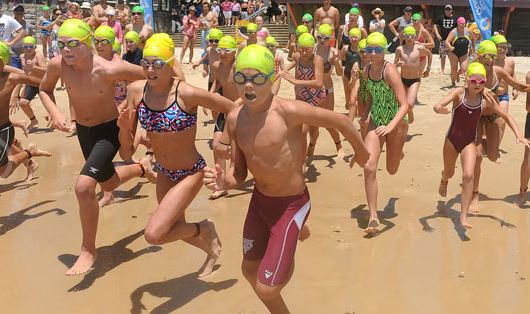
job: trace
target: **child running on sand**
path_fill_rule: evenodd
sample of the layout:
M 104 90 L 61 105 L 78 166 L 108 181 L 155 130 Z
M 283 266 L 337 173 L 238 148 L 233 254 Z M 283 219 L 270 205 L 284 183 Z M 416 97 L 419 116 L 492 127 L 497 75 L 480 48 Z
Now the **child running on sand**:
M 422 78 L 428 77 L 430 72 L 432 60 L 432 53 L 426 48 L 423 45 L 416 43 L 416 29 L 412 26 L 407 26 L 403 31 L 403 36 L 405 41 L 405 45 L 399 46 L 396 50 L 394 63 L 396 67 L 400 67 L 401 80 L 404 86 L 409 107 L 408 118 L 408 123 L 413 123 L 414 119 L 413 109 L 417 100 L 417 96 Z M 427 57 L 428 61 L 426 69 L 423 73 L 420 60 L 423 57 Z
M 520 169 L 520 184 L 519 195 L 516 202 L 520 207 L 524 206 L 527 200 L 528 184 L 530 177 L 530 164 L 529 159 L 530 153 L 530 149 L 526 148 L 525 147 L 524 156 Z M 527 93 L 526 102 L 526 110 L 527 112 L 525 126 L 525 138 L 530 140 L 530 93 Z M 526 83 L 530 85 L 530 71 L 528 71 L 526 77 Z
M 236 60 L 235 71 L 233 78 L 243 105 L 230 112 L 227 118 L 227 129 L 231 142 L 232 151 L 230 168 L 225 172 L 217 164 L 214 169 L 206 167 L 204 182 L 207 187 L 213 190 L 222 190 L 236 187 L 245 181 L 249 170 L 255 177 L 255 186 L 245 223 L 243 234 L 243 257 L 242 268 L 243 274 L 257 295 L 271 313 L 289 313 L 281 292 L 288 282 L 294 270 L 294 256 L 299 233 L 309 214 L 311 204 L 302 169 L 305 157 L 305 142 L 302 129 L 302 125 L 311 125 L 338 129 L 353 147 L 355 152 L 351 165 L 357 163 L 362 166 L 368 158 L 368 153 L 362 144 L 360 136 L 346 116 L 321 108 L 309 106 L 301 101 L 285 99 L 272 94 L 271 89 L 274 78 L 274 56 L 264 47 L 257 45 L 250 45 L 243 49 Z
M 521 136 L 513 119 L 501 110 L 494 96 L 484 93 L 484 86 L 486 82 L 486 70 L 482 64 L 475 62 L 468 66 L 466 75 L 467 79 L 467 86 L 454 89 L 447 96 L 434 106 L 434 112 L 441 114 L 448 114 L 452 112 L 452 120 L 443 147 L 443 155 L 444 167 L 439 188 L 440 196 L 445 197 L 447 193 L 448 180 L 454 176 L 456 158 L 460 155 L 462 167 L 462 183 L 460 220 L 462 227 L 468 229 L 473 227 L 467 220 L 467 215 L 472 199 L 474 189 L 477 156 L 483 152 L 479 150 L 480 140 L 478 126 L 482 115 L 496 113 L 505 120 L 513 131 L 518 142 L 530 147 L 530 142 Z M 452 110 L 446 109 L 448 104 L 452 104 Z
M 370 63 L 364 70 L 364 75 L 367 80 L 367 88 L 369 92 L 367 100 L 370 113 L 370 119 L 364 145 L 370 153 L 370 157 L 364 168 L 364 178 L 367 201 L 370 214 L 368 226 L 365 231 L 370 234 L 376 234 L 379 223 L 377 215 L 377 203 L 378 187 L 376 175 L 382 147 L 386 142 L 386 169 L 390 175 L 397 173 L 403 154 L 403 148 L 408 128 L 408 124 L 404 118 L 409 109 L 404 88 L 399 73 L 394 65 L 385 61 L 384 56 L 386 49 L 387 41 L 384 35 L 378 32 L 374 32 L 367 37 L 367 45 L 364 52 L 370 57 Z

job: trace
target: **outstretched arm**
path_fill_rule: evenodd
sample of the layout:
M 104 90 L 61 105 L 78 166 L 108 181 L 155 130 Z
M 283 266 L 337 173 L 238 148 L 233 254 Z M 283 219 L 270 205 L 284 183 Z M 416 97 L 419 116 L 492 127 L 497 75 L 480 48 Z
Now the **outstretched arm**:
M 488 109 L 492 111 L 498 115 L 503 119 L 504 119 L 509 126 L 512 130 L 516 138 L 518 143 L 521 143 L 530 148 L 530 142 L 522 136 L 518 128 L 514 119 L 507 113 L 503 112 L 500 108 L 499 104 L 495 96 L 492 96 L 489 94 L 484 93 L 483 101 L 485 102 L 485 109 L 488 110 Z
M 507 72 L 503 69 L 499 67 L 495 67 L 494 70 L 496 72 L 497 76 L 504 80 L 511 86 L 515 89 L 522 92 L 530 92 L 530 85 L 525 84 L 516 80 Z
M 441 114 L 447 114 L 452 113 L 450 112 L 452 111 L 445 107 L 449 104 L 454 102 L 458 100 L 461 94 L 463 94 L 464 90 L 463 88 L 458 88 L 454 89 L 447 95 L 435 105 L 434 104 L 433 109 L 436 113 Z
M 54 96 L 53 92 L 58 81 L 60 77 L 60 64 L 62 61 L 61 57 L 53 59 L 48 63 L 47 70 L 40 84 L 39 89 L 39 96 L 46 110 L 50 115 L 52 122 L 52 127 L 56 128 L 62 131 L 68 132 L 70 129 L 66 122 L 65 117 L 56 105 Z
M 185 100 L 187 100 L 187 103 L 191 103 L 196 106 L 199 106 L 210 109 L 217 112 L 229 113 L 233 109 L 236 107 L 234 102 L 216 93 L 212 93 L 203 89 L 195 87 L 186 83 L 181 83 L 181 87 L 179 90 L 179 96 Z

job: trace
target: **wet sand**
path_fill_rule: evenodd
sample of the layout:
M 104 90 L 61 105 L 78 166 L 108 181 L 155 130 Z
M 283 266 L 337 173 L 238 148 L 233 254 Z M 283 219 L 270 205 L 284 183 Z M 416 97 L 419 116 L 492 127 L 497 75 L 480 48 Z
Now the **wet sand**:
M 519 169 L 524 149 L 516 143 L 508 127 L 501 148 L 501 165 L 484 160 L 480 190 L 480 213 L 469 218 L 474 228 L 464 233 L 458 223 L 461 174 L 458 161 L 455 177 L 450 181 L 447 200 L 440 198 L 437 193 L 442 165 L 442 143 L 451 117 L 434 114 L 431 106 L 448 92 L 449 76 L 439 74 L 439 58 L 434 56 L 432 76 L 423 80 L 416 109 L 416 122 L 409 128 L 409 140 L 405 146 L 405 157 L 396 176 L 386 174 L 383 154 L 379 168 L 379 210 L 384 229 L 378 236 L 366 239 L 364 231 L 368 216 L 361 168 L 350 169 L 345 161 L 336 158 L 333 142 L 326 131 L 322 130 L 315 152 L 316 157 L 308 172 L 308 186 L 312 199 L 312 211 L 308 222 L 312 233 L 310 238 L 298 245 L 295 274 L 283 294 L 293 313 L 526 313 L 530 307 L 530 204 L 522 209 L 512 205 L 519 188 Z M 6 313 L 266 313 L 265 308 L 251 290 L 240 271 L 242 229 L 252 187 L 251 182 L 222 199 L 209 202 L 207 189 L 203 188 L 186 213 L 189 221 L 208 218 L 214 221 L 223 244 L 219 270 L 204 281 L 196 279 L 196 272 L 206 257 L 198 250 L 182 242 L 150 247 L 140 234 L 156 205 L 154 186 L 145 180 L 133 180 L 118 189 L 117 202 L 101 210 L 97 242 L 99 258 L 95 270 L 85 276 L 67 277 L 63 274 L 79 252 L 81 237 L 77 203 L 73 189 L 74 179 L 84 161 L 76 138 L 61 132 L 41 129 L 26 139 L 17 129 L 17 136 L 25 145 L 31 141 L 55 154 L 51 159 L 40 158 L 37 179 L 24 184 L 25 168 L 21 166 L 9 179 L 0 181 L 0 271 L 0 300 Z M 213 158 L 209 146 L 213 128 L 212 121 L 199 111 L 197 147 L 211 166 Z M 525 94 L 510 103 L 510 111 L 521 129 L 525 126 Z M 206 80 L 188 65 L 183 65 L 188 82 L 205 88 Z M 336 111 L 345 112 L 342 82 L 335 76 Z M 530 65 L 530 58 L 517 58 L 518 79 L 522 80 Z M 38 99 L 32 103 L 41 127 L 45 127 L 43 107 Z M 281 96 L 293 97 L 293 87 L 282 81 Z M 67 107 L 66 93 L 60 90 L 56 96 L 64 112 Z M 19 111 L 11 120 L 26 118 Z M 141 147 L 136 156 L 141 156 L 145 150 Z M 352 147 L 345 146 L 348 155 Z

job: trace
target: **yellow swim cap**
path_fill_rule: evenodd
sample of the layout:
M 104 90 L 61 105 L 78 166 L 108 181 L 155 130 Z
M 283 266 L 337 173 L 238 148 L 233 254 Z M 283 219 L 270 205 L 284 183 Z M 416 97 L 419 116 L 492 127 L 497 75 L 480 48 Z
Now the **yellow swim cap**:
M 0 41 L 0 60 L 3 64 L 4 66 L 9 64 L 10 56 L 10 48 L 4 41 Z
M 485 68 L 481 63 L 477 62 L 472 62 L 474 63 L 469 64 L 466 73 L 467 77 L 471 77 L 473 75 L 480 75 L 484 77 L 486 77 L 487 73 Z
M 252 44 L 242 49 L 235 61 L 235 67 L 236 73 L 244 69 L 253 69 L 257 70 L 263 74 L 270 75 L 269 79 L 274 80 L 274 72 L 275 68 L 274 57 L 270 51 L 266 48 L 260 45 Z
M 249 23 L 246 28 L 247 30 L 247 32 L 257 32 L 257 24 L 253 23 Z
M 116 54 L 121 55 L 121 45 L 118 41 L 114 41 L 114 43 L 112 45 L 112 49 Z
M 307 47 L 314 47 L 315 43 L 315 39 L 311 34 L 307 33 L 304 33 L 300 35 L 298 39 L 298 46 L 306 48 Z
M 220 29 L 216 28 L 211 28 L 208 34 L 209 38 L 210 39 L 219 40 L 223 37 L 223 33 Z
M 146 44 L 149 42 L 154 42 L 161 41 L 171 49 L 174 50 L 174 43 L 171 37 L 166 33 L 154 33 L 150 38 L 146 40 Z
M 272 45 L 276 46 L 278 45 L 276 39 L 272 36 L 268 36 L 265 41 L 266 45 Z
M 367 37 L 367 41 L 366 42 L 367 46 L 378 46 L 386 49 L 387 44 L 387 40 L 385 36 L 382 33 L 378 32 L 373 32 Z
M 223 49 L 236 49 L 237 47 L 237 43 L 234 37 L 233 37 L 229 35 L 224 35 L 219 41 L 217 47 Z
M 27 36 L 23 38 L 23 44 L 29 44 L 36 45 L 36 39 L 32 36 Z
M 411 35 L 415 36 L 416 34 L 416 29 L 412 26 L 407 26 L 403 31 L 403 33 L 407 35 Z
M 174 62 L 174 48 L 173 44 L 169 44 L 167 41 L 162 38 L 154 39 L 150 38 L 146 43 L 143 52 L 143 57 L 157 57 L 169 64 L 167 65 L 173 66 Z
M 96 29 L 94 33 L 94 37 L 105 39 L 108 39 L 109 41 L 114 42 L 115 40 L 116 35 L 114 29 L 106 25 L 101 25 Z
M 318 34 L 320 35 L 331 36 L 333 33 L 333 28 L 328 24 L 321 24 L 318 29 Z
M 502 44 L 506 44 L 508 43 L 504 35 L 498 34 L 499 35 L 492 36 L 490 39 L 497 45 Z
M 356 37 L 361 38 L 361 32 L 359 28 L 352 28 L 348 33 L 349 36 L 352 37 Z
M 87 46 L 92 47 L 92 35 L 91 30 L 87 23 L 79 19 L 72 18 L 65 21 L 60 27 L 58 31 L 58 37 L 68 37 L 76 39 L 86 44 Z
M 366 47 L 366 44 L 367 40 L 365 39 L 363 39 L 359 41 L 358 48 L 360 51 L 364 51 Z
M 491 54 L 495 55 L 497 54 L 497 50 L 496 46 L 494 42 L 490 40 L 485 40 L 481 42 L 478 47 L 478 55 Z
M 134 31 L 130 31 L 125 34 L 125 40 L 128 40 L 134 42 L 136 44 L 138 44 L 140 42 L 140 38 L 138 33 Z
M 309 31 L 308 27 L 304 25 L 298 25 L 296 29 L 296 35 L 298 36 L 304 33 L 308 33 Z

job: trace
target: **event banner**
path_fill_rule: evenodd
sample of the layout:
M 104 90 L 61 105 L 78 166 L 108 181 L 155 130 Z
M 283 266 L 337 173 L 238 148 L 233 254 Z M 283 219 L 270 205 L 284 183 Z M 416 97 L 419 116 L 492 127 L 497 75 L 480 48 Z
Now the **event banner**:
M 140 0 L 140 4 L 144 9 L 144 22 L 149 25 L 150 25 L 155 29 L 154 19 L 153 8 L 152 0 Z
M 476 23 L 481 32 L 483 39 L 489 39 L 491 35 L 492 22 L 493 6 L 493 0 L 469 0 L 470 6 L 472 10 L 474 17 Z

